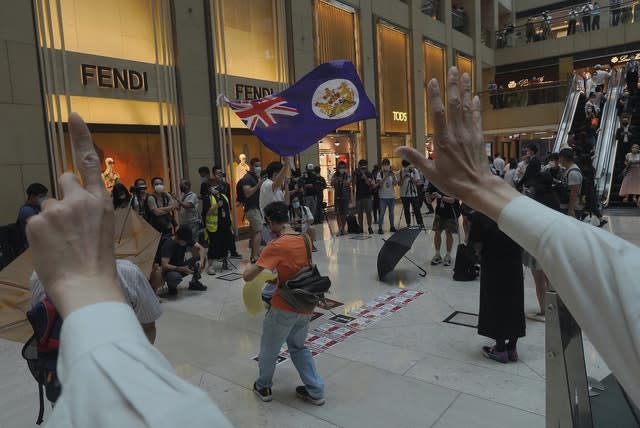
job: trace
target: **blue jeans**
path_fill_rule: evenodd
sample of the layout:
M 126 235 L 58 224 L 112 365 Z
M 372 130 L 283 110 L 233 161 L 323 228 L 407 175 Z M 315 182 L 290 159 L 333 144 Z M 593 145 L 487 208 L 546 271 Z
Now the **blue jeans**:
M 324 398 L 324 385 L 318 373 L 314 360 L 304 342 L 307 336 L 311 314 L 300 314 L 271 308 L 266 314 L 263 324 L 259 358 L 259 376 L 255 384 L 259 389 L 266 388 L 271 388 L 273 384 L 272 380 L 275 370 L 277 357 L 280 351 L 282 344 L 286 341 L 291 359 L 299 374 L 301 379 L 312 398 L 317 399 Z
M 389 211 L 389 215 L 390 227 L 394 227 L 394 217 L 395 199 L 387 199 L 379 198 L 380 204 L 379 223 L 379 227 L 381 230 L 384 220 L 385 211 L 388 207 Z

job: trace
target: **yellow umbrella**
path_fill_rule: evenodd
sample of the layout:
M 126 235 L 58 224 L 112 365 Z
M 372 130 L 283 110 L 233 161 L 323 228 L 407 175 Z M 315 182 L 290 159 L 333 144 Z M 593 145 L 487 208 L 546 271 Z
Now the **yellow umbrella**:
M 126 259 L 137 265 L 145 274 L 148 278 L 152 270 L 153 263 L 161 236 L 158 232 L 133 210 L 129 209 L 117 209 L 115 212 L 115 226 L 114 235 L 115 255 L 117 259 Z
M 278 278 L 276 274 L 270 271 L 264 270 L 255 278 L 252 281 L 246 282 L 243 288 L 243 301 L 247 310 L 251 315 L 255 315 L 265 308 L 261 298 L 261 293 L 265 282 Z

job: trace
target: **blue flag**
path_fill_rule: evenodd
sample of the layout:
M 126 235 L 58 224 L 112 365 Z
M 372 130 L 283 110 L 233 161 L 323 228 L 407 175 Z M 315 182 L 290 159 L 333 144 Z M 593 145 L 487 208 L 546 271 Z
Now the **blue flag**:
M 233 101 L 226 99 L 227 104 L 245 124 L 268 148 L 282 156 L 292 156 L 315 144 L 326 135 L 343 126 L 357 121 L 378 117 L 375 108 L 367 96 L 353 64 L 345 59 L 325 63 L 317 67 L 289 88 L 277 94 L 251 101 Z

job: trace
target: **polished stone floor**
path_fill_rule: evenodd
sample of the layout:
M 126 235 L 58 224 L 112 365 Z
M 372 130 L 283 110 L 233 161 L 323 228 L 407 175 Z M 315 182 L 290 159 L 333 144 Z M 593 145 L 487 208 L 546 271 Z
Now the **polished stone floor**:
M 329 349 L 315 358 L 326 385 L 326 405 L 318 407 L 296 400 L 294 390 L 299 380 L 290 360 L 278 366 L 274 380 L 274 402 L 264 404 L 254 396 L 251 389 L 258 367 L 250 358 L 257 353 L 263 314 L 253 317 L 247 314 L 242 303 L 242 281 L 227 282 L 205 274 L 203 282 L 210 288 L 201 294 L 181 288 L 176 299 L 163 298 L 164 313 L 158 324 L 157 347 L 174 365 L 179 375 L 208 392 L 211 398 L 237 427 L 426 427 L 443 428 L 512 426 L 524 428 L 544 426 L 545 400 L 544 324 L 527 320 L 527 337 L 519 342 L 520 362 L 499 365 L 481 356 L 480 347 L 490 343 L 472 328 L 442 322 L 455 311 L 478 313 L 479 282 L 454 282 L 451 268 L 428 266 L 433 253 L 432 232 L 421 233 L 409 256 L 430 272 L 426 278 L 418 277 L 416 267 L 402 260 L 384 284 L 376 279 L 376 256 L 383 243 L 378 235 L 362 240 L 346 237 L 332 238 L 324 225 L 324 238 L 318 242 L 319 252 L 313 256 L 323 272 L 329 273 L 333 281 L 331 298 L 345 304 L 333 310 L 343 314 L 399 286 L 422 291 L 426 293 L 406 307 Z M 19 354 L 21 344 L 0 340 L 0 428 L 34 427 L 38 407 L 37 389 Z M 610 218 L 610 231 L 640 245 L 640 217 L 616 216 Z M 610 372 L 586 339 L 585 352 L 588 374 L 600 380 Z M 531 274 L 525 271 L 525 305 L 528 312 L 537 308 Z M 313 327 L 326 321 L 326 315 L 312 322 Z M 246 242 L 242 242 L 240 248 L 246 255 Z

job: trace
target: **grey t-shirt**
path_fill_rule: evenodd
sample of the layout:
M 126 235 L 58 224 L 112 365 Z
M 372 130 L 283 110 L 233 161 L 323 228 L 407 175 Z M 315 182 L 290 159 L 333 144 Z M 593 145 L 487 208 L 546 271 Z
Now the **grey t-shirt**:
M 577 208 L 581 207 L 581 199 L 580 195 L 583 178 L 580 168 L 574 165 L 566 170 L 564 174 L 564 179 L 569 187 L 573 186 L 578 185 L 578 191 L 576 197 L 577 198 L 575 207 Z
M 200 215 L 198 211 L 198 196 L 194 192 L 190 191 L 182 197 L 182 203 L 190 203 L 193 205 L 192 208 L 181 208 L 181 224 L 188 224 L 197 223 L 200 219 Z
M 116 265 L 118 284 L 128 302 L 132 308 L 138 320 L 142 324 L 147 324 L 156 321 L 162 313 L 159 300 L 142 271 L 134 264 L 127 260 L 117 259 Z M 30 279 L 31 293 L 31 307 L 44 299 L 46 294 L 43 285 L 34 271 Z

